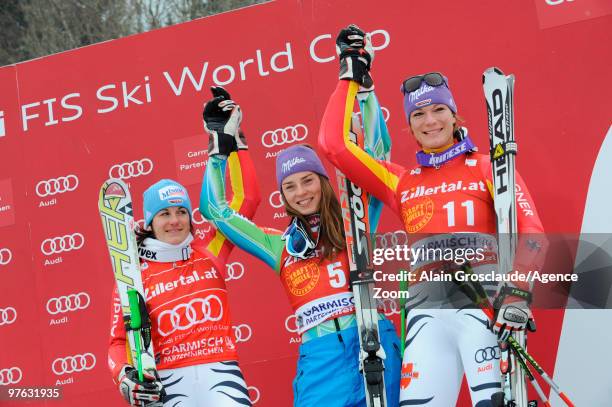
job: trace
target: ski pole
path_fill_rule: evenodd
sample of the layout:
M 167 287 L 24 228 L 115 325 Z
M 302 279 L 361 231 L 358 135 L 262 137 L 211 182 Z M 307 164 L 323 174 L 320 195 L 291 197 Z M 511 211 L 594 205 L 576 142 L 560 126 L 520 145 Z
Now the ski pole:
M 573 403 L 568 396 L 563 393 L 558 386 L 527 351 L 510 335 L 508 342 L 515 351 L 521 354 L 536 370 L 540 375 L 569 407 L 574 407 Z M 459 287 L 475 304 L 481 308 L 488 318 L 493 324 L 494 318 L 493 306 L 491 304 L 482 287 L 478 281 L 473 281 L 475 288 L 475 290 L 468 287 L 466 283 L 461 283 L 455 280 Z M 470 266 L 464 266 L 463 270 L 467 273 L 473 274 Z
M 531 355 L 527 353 L 513 337 L 509 337 L 508 341 L 515 351 L 521 354 L 536 370 L 540 375 L 569 407 L 574 407 L 573 402 L 561 391 L 559 387 L 548 375 L 540 366 Z
M 405 325 L 406 321 L 405 306 L 406 300 L 405 296 L 400 296 L 400 327 L 401 325 L 400 332 L 400 341 L 401 339 L 400 348 L 400 355 L 403 361 L 404 350 L 405 352 L 405 346 L 406 330 Z M 404 278 L 400 282 L 400 292 L 402 293 L 406 291 L 408 287 L 407 286 L 407 282 Z
M 140 313 L 138 293 L 136 290 L 131 289 L 127 292 L 129 301 L 130 309 L 130 327 L 133 333 L 136 350 L 136 362 L 139 379 L 140 381 L 144 380 L 141 355 L 141 343 L 140 330 L 142 323 Z
M 526 363 L 521 354 L 514 347 L 512 348 L 515 353 L 516 359 L 521 367 L 528 377 L 530 382 L 534 388 L 536 392 L 546 407 L 550 407 L 549 401 L 529 368 Z

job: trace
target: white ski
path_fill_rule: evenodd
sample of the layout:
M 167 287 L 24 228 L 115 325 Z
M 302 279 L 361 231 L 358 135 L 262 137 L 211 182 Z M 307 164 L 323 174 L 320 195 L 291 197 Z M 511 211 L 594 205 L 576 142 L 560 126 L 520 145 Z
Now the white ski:
M 138 369 L 139 373 L 146 372 L 153 374 L 156 368 L 152 343 L 150 323 L 144 304 L 144 291 L 142 283 L 139 259 L 136 240 L 133 230 L 134 224 L 131 195 L 127 186 L 121 179 L 109 179 L 102 186 L 99 193 L 98 205 L 110 257 L 121 303 L 131 357 L 130 363 Z
M 483 85 L 487 108 L 494 190 L 494 202 L 497 219 L 498 245 L 498 272 L 503 273 L 512 270 L 517 244 L 517 222 L 515 192 L 515 156 L 517 152 L 517 145 L 515 141 L 514 128 L 513 94 L 514 88 L 514 75 L 505 76 L 499 68 L 492 67 L 486 70 L 483 75 Z M 516 362 L 515 357 L 506 344 L 506 350 L 502 350 L 502 384 L 507 406 L 528 407 L 527 390 L 524 372 Z M 522 347 L 526 349 L 526 340 L 524 332 L 516 332 L 514 337 Z M 510 368 L 509 374 L 503 372 L 506 367 Z M 505 344 L 499 344 L 502 349 Z

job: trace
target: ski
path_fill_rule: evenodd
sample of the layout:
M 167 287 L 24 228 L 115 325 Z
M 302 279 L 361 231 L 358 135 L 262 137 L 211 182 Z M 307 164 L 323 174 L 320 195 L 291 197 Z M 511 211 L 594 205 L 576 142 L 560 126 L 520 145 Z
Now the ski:
M 349 277 L 354 295 L 358 333 L 360 342 L 360 370 L 363 375 L 367 407 L 387 407 L 384 379 L 384 365 L 385 353 L 380 341 L 380 335 L 378 327 L 378 318 L 377 303 L 373 296 L 375 282 L 373 276 L 373 269 L 370 259 L 371 247 L 368 214 L 368 197 L 365 191 L 345 177 L 343 173 L 336 169 L 347 249 L 349 264 Z M 356 144 L 364 143 L 358 118 L 354 114 L 350 136 L 351 141 Z
M 136 367 L 142 381 L 144 371 L 154 375 L 156 368 L 151 337 L 151 326 L 144 300 L 144 291 L 142 283 L 139 259 L 135 234 L 131 195 L 127 186 L 121 179 L 109 179 L 102 186 L 99 193 L 98 206 L 120 300 L 129 345 L 130 363 Z
M 487 108 L 493 183 L 494 187 L 494 203 L 497 220 L 498 246 L 498 272 L 507 272 L 512 270 L 517 242 L 517 224 L 515 190 L 515 156 L 517 152 L 517 145 L 515 141 L 514 126 L 513 95 L 515 78 L 513 74 L 507 76 L 498 68 L 493 67 L 487 69 L 483 75 L 483 85 Z M 505 405 L 509 406 L 528 407 L 527 391 L 524 371 L 517 365 L 514 353 L 509 351 L 509 345 L 499 343 L 502 350 L 502 388 L 504 392 Z M 526 348 L 526 340 L 524 332 L 517 332 L 513 336 L 522 347 Z

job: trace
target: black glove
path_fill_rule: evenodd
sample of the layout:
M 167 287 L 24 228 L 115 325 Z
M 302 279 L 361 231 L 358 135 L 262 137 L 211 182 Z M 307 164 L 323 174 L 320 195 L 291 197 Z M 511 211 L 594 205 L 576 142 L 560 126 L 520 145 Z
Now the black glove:
M 336 50 L 340 60 L 340 72 L 339 79 L 353 80 L 359 83 L 364 88 L 369 89 L 373 87 L 373 82 L 369 72 L 374 56 L 374 52 L 369 37 L 360 29 L 355 25 L 351 25 L 341 30 L 336 39 Z
M 155 371 L 154 375 L 144 372 L 144 380 L 140 381 L 138 377 L 138 371 L 131 366 L 124 366 L 119 375 L 119 389 L 124 399 L 132 406 L 163 407 L 163 399 L 166 395 L 159 377 Z
M 221 87 L 211 87 L 213 98 L 205 104 L 203 112 L 204 125 L 205 129 L 209 134 L 209 141 L 208 152 L 209 156 L 216 155 L 221 155 L 228 156 L 231 152 L 247 148 L 246 141 L 243 134 L 241 138 L 239 127 L 241 122 L 242 116 L 240 108 L 231 98 L 228 92 Z

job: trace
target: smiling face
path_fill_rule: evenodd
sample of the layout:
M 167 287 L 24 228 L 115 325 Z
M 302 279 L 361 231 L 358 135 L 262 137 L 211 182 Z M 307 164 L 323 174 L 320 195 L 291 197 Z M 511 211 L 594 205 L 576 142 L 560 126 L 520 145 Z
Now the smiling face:
M 287 204 L 299 213 L 304 216 L 319 212 L 321 199 L 321 182 L 319 177 L 316 173 L 309 171 L 303 171 L 287 176 L 282 182 L 281 186 L 283 195 Z
M 435 150 L 449 145 L 453 143 L 453 132 L 456 121 L 452 111 L 445 104 L 433 104 L 428 106 L 414 110 L 410 115 L 410 126 L 417 141 L 424 150 Z
M 151 224 L 156 239 L 169 244 L 179 244 L 187 238 L 190 232 L 190 220 L 189 211 L 182 207 L 173 206 L 160 210 L 154 217 Z

